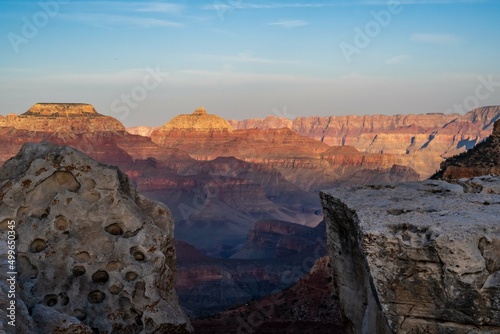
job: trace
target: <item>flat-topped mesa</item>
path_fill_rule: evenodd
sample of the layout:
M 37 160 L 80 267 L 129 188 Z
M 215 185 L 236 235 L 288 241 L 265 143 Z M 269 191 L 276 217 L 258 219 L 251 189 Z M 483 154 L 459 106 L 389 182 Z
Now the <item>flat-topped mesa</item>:
M 175 117 L 164 125 L 159 131 L 182 130 L 207 131 L 211 131 L 232 132 L 233 128 L 228 121 L 216 115 L 212 114 L 208 114 L 205 108 L 200 107 L 191 114 L 182 114 Z
M 17 129 L 35 132 L 56 133 L 67 133 L 76 134 L 100 132 L 125 132 L 125 127 L 119 121 L 112 117 L 104 115 L 98 113 L 91 104 L 75 103 L 37 103 L 31 107 L 28 111 L 20 115 L 10 114 L 5 117 L 0 116 L 0 127 L 9 127 Z
M 37 103 L 29 109 L 26 113 L 21 115 L 28 116 L 42 116 L 63 117 L 61 116 L 70 117 L 79 117 L 83 116 L 98 117 L 103 117 L 103 115 L 97 113 L 95 109 L 91 104 L 77 103 Z

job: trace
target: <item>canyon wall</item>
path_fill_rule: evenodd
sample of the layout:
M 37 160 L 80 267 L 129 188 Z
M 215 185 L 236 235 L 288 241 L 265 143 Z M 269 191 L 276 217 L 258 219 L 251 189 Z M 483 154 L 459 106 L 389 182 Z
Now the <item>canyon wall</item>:
M 81 152 L 67 146 L 57 146 L 46 142 L 38 144 L 26 143 L 17 155 L 5 163 L 0 170 L 0 232 L 5 233 L 11 225 L 15 227 L 17 260 L 17 285 L 16 302 L 18 313 L 16 329 L 18 333 L 166 333 L 188 333 L 193 331 L 188 319 L 179 305 L 174 287 L 176 275 L 176 256 L 173 231 L 174 224 L 168 208 L 137 193 L 127 176 L 117 168 L 94 161 Z
M 440 169 L 432 178 L 437 179 L 443 179 L 449 181 L 455 181 L 461 178 L 469 178 L 489 174 L 500 175 L 500 120 L 495 122 L 493 132 L 485 141 L 480 143 L 470 150 L 459 155 L 450 158 L 443 162 Z
M 381 115 L 353 116 L 301 117 L 291 120 L 271 116 L 264 119 L 250 119 L 242 121 L 228 121 L 236 129 L 270 129 L 280 127 L 286 127 L 301 135 L 316 139 L 332 146 L 352 146 L 363 153 L 380 153 L 397 155 L 407 160 L 405 164 L 413 168 L 424 178 L 429 176 L 439 169 L 439 164 L 446 158 L 465 151 L 484 140 L 492 131 L 494 121 L 500 118 L 500 107 L 496 106 L 475 109 L 463 115 L 455 114 L 439 114 L 395 115 L 391 116 Z
M 464 186 L 433 180 L 417 183 L 408 183 L 395 186 L 378 186 L 328 190 L 321 193 L 327 229 L 330 256 L 332 260 L 335 289 L 338 294 L 343 321 L 348 333 L 498 333 L 500 328 L 500 229 L 498 217 L 500 205 L 500 178 L 488 177 L 471 180 Z

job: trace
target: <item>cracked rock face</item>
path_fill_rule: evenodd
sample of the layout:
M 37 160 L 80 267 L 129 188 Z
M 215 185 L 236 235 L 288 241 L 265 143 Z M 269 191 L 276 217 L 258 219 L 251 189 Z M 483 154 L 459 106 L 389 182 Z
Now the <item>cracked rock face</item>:
M 0 223 L 3 231 L 9 220 L 16 220 L 17 230 L 18 307 L 26 307 L 29 313 L 20 311 L 25 318 L 19 321 L 28 333 L 186 333 L 192 331 L 189 321 L 179 305 L 174 288 L 175 272 L 175 255 L 172 218 L 167 207 L 137 194 L 126 175 L 117 168 L 96 162 L 77 150 L 46 143 L 24 145 L 18 155 L 6 162 L 0 170 Z
M 350 333 L 500 333 L 500 209 L 499 178 L 487 177 L 461 181 L 464 187 L 440 181 L 427 181 L 420 183 L 409 183 L 396 186 L 382 186 L 332 190 L 321 193 L 327 229 L 330 255 L 333 263 L 333 273 L 344 323 Z

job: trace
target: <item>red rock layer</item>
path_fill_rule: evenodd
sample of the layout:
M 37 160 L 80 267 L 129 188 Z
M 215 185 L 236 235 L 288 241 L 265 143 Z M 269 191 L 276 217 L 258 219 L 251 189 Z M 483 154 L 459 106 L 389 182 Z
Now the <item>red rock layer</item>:
M 464 115 L 450 114 L 395 115 L 391 116 L 378 115 L 362 116 L 299 117 L 292 121 L 282 118 L 270 117 L 263 119 L 253 119 L 241 121 L 229 121 L 235 129 L 249 129 L 253 128 L 264 129 L 286 126 L 301 135 L 316 139 L 332 146 L 338 146 L 351 145 L 362 152 L 373 153 L 395 154 L 402 157 L 401 163 L 411 167 L 424 177 L 428 176 L 438 169 L 440 163 L 445 158 L 469 149 L 486 138 L 491 133 L 494 121 L 500 117 L 500 106 L 477 108 Z
M 440 178 L 449 181 L 455 181 L 461 178 L 468 178 L 491 174 L 496 175 L 500 175 L 500 120 L 497 120 L 494 125 L 493 133 L 483 142 L 482 142 L 470 150 L 461 154 L 448 159 L 442 163 L 440 171 L 435 174 L 432 178 Z

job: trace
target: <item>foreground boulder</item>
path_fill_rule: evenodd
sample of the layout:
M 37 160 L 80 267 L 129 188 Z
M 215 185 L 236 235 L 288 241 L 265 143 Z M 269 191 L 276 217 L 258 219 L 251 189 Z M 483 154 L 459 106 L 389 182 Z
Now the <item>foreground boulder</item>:
M 66 146 L 62 147 L 47 143 L 23 145 L 21 151 L 0 169 L 0 214 L 1 230 L 5 230 L 10 221 L 15 221 L 17 237 L 17 333 L 187 333 L 192 331 L 189 321 L 179 305 L 174 288 L 175 274 L 175 255 L 172 218 L 167 207 L 138 194 L 126 175 L 117 168 L 94 161 L 79 151 Z
M 330 255 L 332 259 L 335 288 L 338 293 L 344 324 L 350 333 L 500 333 L 500 209 L 499 178 L 485 177 L 468 181 L 461 179 L 461 185 L 452 185 L 442 181 L 427 181 L 420 183 L 409 183 L 396 186 L 380 186 L 326 191 L 321 194 L 327 228 Z

